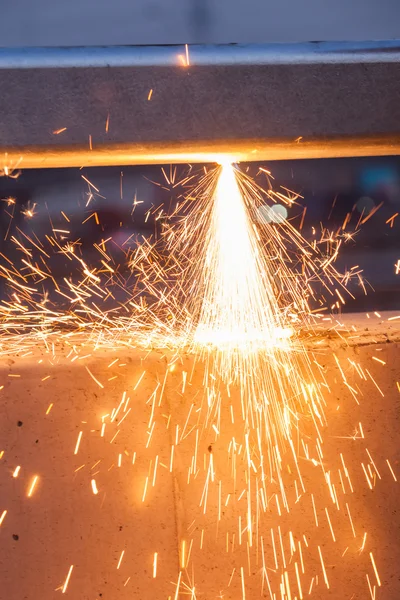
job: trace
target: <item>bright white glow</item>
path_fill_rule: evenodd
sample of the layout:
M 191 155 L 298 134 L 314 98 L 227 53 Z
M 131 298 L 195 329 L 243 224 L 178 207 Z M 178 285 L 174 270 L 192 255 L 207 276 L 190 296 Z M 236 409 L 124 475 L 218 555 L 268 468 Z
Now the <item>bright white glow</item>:
M 227 344 L 239 346 L 243 344 L 261 344 L 266 347 L 275 346 L 290 335 L 290 330 L 286 330 L 279 321 L 279 311 L 269 271 L 262 253 L 256 231 L 251 220 L 232 165 L 224 162 L 221 169 L 215 192 L 208 236 L 205 263 L 205 293 L 200 317 L 195 336 L 195 342 L 205 344 Z
M 288 212 L 285 206 L 278 204 L 272 206 L 264 205 L 260 207 L 257 212 L 257 218 L 260 223 L 281 223 L 287 219 Z

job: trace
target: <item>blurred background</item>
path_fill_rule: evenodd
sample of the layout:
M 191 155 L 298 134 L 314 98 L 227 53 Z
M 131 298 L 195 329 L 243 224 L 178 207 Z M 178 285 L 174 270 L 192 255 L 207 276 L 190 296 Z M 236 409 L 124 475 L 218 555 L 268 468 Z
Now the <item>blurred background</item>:
M 187 192 L 187 186 L 179 184 L 190 174 L 201 177 L 202 166 L 191 167 L 183 165 L 161 166 L 70 169 L 27 170 L 0 178 L 0 226 L 3 233 L 0 252 L 16 265 L 24 255 L 12 237 L 19 239 L 29 248 L 34 249 L 28 239 L 36 243 L 40 240 L 51 255 L 50 266 L 56 280 L 71 276 L 75 267 L 63 254 L 52 248 L 46 236 L 55 237 L 61 246 L 76 242 L 76 249 L 90 267 L 100 262 L 97 247 L 102 241 L 112 238 L 107 247 L 118 267 L 118 276 L 129 277 L 127 257 L 144 237 L 155 239 L 159 234 L 164 215 L 170 213 Z M 350 286 L 355 299 L 347 298 L 343 311 L 395 310 L 399 308 L 400 256 L 400 159 L 396 157 L 283 161 L 240 165 L 264 187 L 269 186 L 263 168 L 271 171 L 273 188 L 278 191 L 291 190 L 300 195 L 299 204 L 287 211 L 287 216 L 308 241 L 337 234 L 347 219 L 347 224 L 341 232 L 342 242 L 336 266 L 342 273 L 355 266 L 363 271 L 368 293 L 358 283 Z
M 319 0 L 137 0 L 68 0 L 14 0 L 1 10 L 0 29 L 0 46 L 65 46 L 204 43 L 252 43 L 275 42 L 385 40 L 400 38 L 400 9 L 398 0 L 337 0 L 333 3 Z M 111 236 L 116 260 L 120 261 L 141 236 L 157 235 L 158 206 L 171 207 L 182 192 L 167 183 L 161 168 L 152 166 L 94 169 L 69 169 L 30 171 L 0 177 L 0 202 L 1 252 L 12 261 L 21 259 L 21 253 L 11 240 L 13 236 L 35 235 L 40 239 L 57 228 L 70 233 L 56 233 L 62 243 L 79 239 L 79 247 L 89 263 L 94 245 Z M 358 264 L 369 284 L 368 296 L 360 287 L 353 290 L 356 299 L 347 303 L 344 310 L 378 310 L 398 308 L 400 241 L 400 158 L 381 158 L 291 161 L 270 163 L 263 166 L 273 172 L 275 187 L 284 186 L 302 195 L 302 203 L 306 210 L 302 226 L 302 235 L 311 240 L 326 227 L 330 232 L 336 232 L 350 212 L 352 217 L 346 231 L 351 233 L 359 221 L 358 232 L 344 240 L 337 264 L 342 271 Z M 67 277 L 71 267 L 63 256 L 59 256 L 52 267 L 55 278 Z M 298 218 L 301 211 L 297 208 L 288 218 Z M 179 167 L 180 176 L 184 177 L 184 167 Z M 88 185 L 82 174 L 95 186 Z
M 15 0 L 4 4 L 0 20 L 0 46 L 71 46 L 100 45 L 206 43 L 255 43 L 309 41 L 344 41 L 386 40 L 400 38 L 399 0 L 259 0 L 112 0 Z

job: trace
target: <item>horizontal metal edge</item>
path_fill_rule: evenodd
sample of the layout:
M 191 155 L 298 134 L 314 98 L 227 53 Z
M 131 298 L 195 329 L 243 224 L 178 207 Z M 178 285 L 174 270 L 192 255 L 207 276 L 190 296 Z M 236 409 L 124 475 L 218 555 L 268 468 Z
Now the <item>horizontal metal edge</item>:
M 309 349 L 327 348 L 336 349 L 340 347 L 358 347 L 377 344 L 400 343 L 400 311 L 384 311 L 380 313 L 349 313 L 342 315 L 334 315 L 317 318 L 316 322 L 313 327 L 302 329 L 300 337 L 303 344 Z
M 82 47 L 44 48 L 0 48 L 0 69 L 63 68 L 142 67 L 163 66 L 167 67 L 180 66 L 189 62 L 190 66 L 272 64 L 362 63 L 395 62 L 400 61 L 400 39 L 391 41 L 359 42 L 317 42 L 286 44 L 256 44 L 149 46 Z
M 0 169 L 6 167 L 11 171 L 15 169 L 104 166 L 121 165 L 137 165 L 179 163 L 217 163 L 226 160 L 233 162 L 270 161 L 276 160 L 329 158 L 400 155 L 400 135 L 396 136 L 322 139 L 308 139 L 302 138 L 290 141 L 284 140 L 265 141 L 253 140 L 211 142 L 207 140 L 181 143 L 176 142 L 143 144 L 118 144 L 95 147 L 91 150 L 87 147 L 66 147 L 44 148 L 27 147 L 12 151 L 0 148 Z

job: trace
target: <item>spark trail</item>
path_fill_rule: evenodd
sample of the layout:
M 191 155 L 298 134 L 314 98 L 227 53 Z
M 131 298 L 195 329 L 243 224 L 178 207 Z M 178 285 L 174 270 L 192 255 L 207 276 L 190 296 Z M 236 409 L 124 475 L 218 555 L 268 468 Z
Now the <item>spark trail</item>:
M 136 286 L 116 311 L 102 308 L 115 282 L 127 289 L 112 258 L 110 238 L 95 246 L 101 258 L 99 265 L 89 264 L 74 242 L 60 243 L 58 226 L 46 241 L 76 267 L 60 286 L 49 268 L 51 248 L 32 235 L 12 239 L 22 253 L 21 267 L 6 259 L 0 274 L 11 291 L 9 301 L 1 304 L 2 355 L 32 356 L 47 367 L 41 382 L 51 381 L 59 360 L 66 360 L 75 369 L 80 363 L 88 389 L 92 386 L 109 407 L 98 416 L 97 401 L 88 410 L 88 421 L 79 417 L 73 440 L 67 440 L 75 477 L 85 477 L 88 494 L 102 502 L 112 489 L 113 468 L 131 482 L 130 468 L 135 469 L 137 500 L 140 506 L 155 501 L 169 474 L 188 517 L 176 515 L 180 567 L 165 582 L 175 581 L 171 597 L 198 597 L 212 588 L 211 597 L 249 598 L 255 589 L 270 600 L 324 596 L 335 588 L 335 573 L 345 571 L 348 557 L 362 554 L 370 596 L 375 599 L 376 586 L 381 585 L 379 556 L 362 526 L 354 489 L 379 486 L 381 466 L 368 449 L 361 458 L 360 483 L 354 462 L 327 442 L 328 417 L 337 411 L 337 399 L 332 399 L 329 380 L 319 358 L 304 346 L 299 328 L 314 323 L 308 301 L 315 296 L 314 283 L 319 283 L 330 302 L 319 301 L 336 309 L 343 303 L 349 278 L 360 276 L 354 269 L 342 276 L 333 267 L 342 240 L 324 230 L 321 243 L 306 241 L 288 220 L 259 219 L 260 209 L 280 202 L 292 207 L 298 196 L 259 188 L 251 178 L 229 163 L 207 171 L 199 185 L 191 189 L 163 229 L 161 247 L 145 238 L 128 257 Z M 377 387 L 368 369 L 342 356 L 333 358 L 334 369 L 345 393 L 359 405 L 366 374 Z M 167 555 L 156 542 L 149 556 L 137 559 L 158 586 Z M 33 471 L 24 495 L 33 507 L 50 484 L 50 473 Z M 114 554 L 114 568 L 120 573 L 134 563 L 129 536 Z M 76 559 L 71 557 L 62 572 L 61 592 L 74 593 Z M 202 580 L 226 552 L 229 568 L 214 574 L 221 591 Z M 27 467 L 17 455 L 7 478 L 19 481 Z M 62 310 L 46 296 L 52 285 L 69 305 Z M 42 407 L 43 418 L 48 420 L 61 411 L 56 399 Z M 360 422 L 348 442 L 364 444 L 364 431 Z M 12 521 L 12 504 L 1 512 L 0 525 Z M 102 443 L 96 460 L 91 456 L 92 434 Z M 396 483 L 396 471 L 387 459 L 387 471 Z M 112 354 L 105 363 L 99 356 L 104 348 Z M 122 493 L 112 500 L 122 508 L 125 497 Z M 15 387 L 21 374 L 8 373 Z M 136 357 L 133 368 L 125 354 Z M 36 356 L 40 344 L 44 357 Z M 64 401 L 70 405 L 69 388 Z M 374 357 L 381 368 L 386 362 Z M 145 580 L 144 570 L 136 579 Z
M 206 257 L 203 265 L 204 295 L 200 316 L 194 338 L 196 344 L 212 344 L 218 347 L 236 347 L 242 352 L 255 349 L 275 346 L 278 338 L 284 333 L 279 310 L 272 283 L 272 273 L 263 253 L 247 208 L 236 178 L 234 167 L 225 163 L 221 168 L 212 202 L 212 208 L 209 228 L 205 235 Z
M 253 450 L 249 451 L 248 465 L 253 461 L 253 452 L 263 457 L 263 477 L 279 478 L 282 467 L 281 454 L 289 447 L 293 449 L 293 435 L 301 430 L 303 417 L 310 418 L 322 427 L 324 423 L 323 404 L 320 385 L 310 367 L 310 359 L 301 344 L 296 338 L 284 306 L 278 303 L 279 286 L 274 281 L 277 272 L 287 273 L 288 269 L 276 243 L 266 252 L 261 235 L 253 221 L 259 199 L 255 193 L 244 193 L 246 188 L 240 185 L 240 173 L 232 164 L 223 164 L 216 173 L 216 178 L 206 192 L 198 226 L 194 227 L 199 241 L 189 238 L 186 227 L 179 229 L 185 240 L 180 240 L 179 247 L 194 249 L 189 265 L 189 282 L 194 281 L 200 291 L 201 304 L 193 302 L 191 293 L 187 293 L 187 313 L 191 314 L 194 331 L 189 341 L 192 351 L 206 363 L 205 384 L 209 394 L 204 424 L 221 432 L 221 415 L 225 386 L 237 386 L 241 397 L 244 434 L 251 443 Z M 266 235 L 268 239 L 279 234 L 273 226 L 267 225 Z M 301 306 L 302 298 L 295 297 L 291 302 Z

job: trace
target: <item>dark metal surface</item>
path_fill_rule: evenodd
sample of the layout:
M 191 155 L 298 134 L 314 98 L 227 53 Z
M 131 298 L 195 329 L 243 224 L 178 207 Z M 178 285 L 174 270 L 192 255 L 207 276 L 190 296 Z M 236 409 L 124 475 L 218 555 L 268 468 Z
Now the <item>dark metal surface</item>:
M 21 167 L 38 166 L 42 149 L 49 159 L 45 166 L 65 166 L 79 164 L 117 164 L 121 162 L 161 162 L 193 160 L 204 161 L 209 154 L 229 153 L 232 147 L 240 160 L 283 158 L 286 150 L 290 158 L 400 153 L 400 68 L 398 43 L 346 48 L 308 45 L 302 56 L 300 47 L 241 47 L 189 50 L 190 66 L 179 66 L 178 48 L 128 49 L 118 55 L 111 49 L 99 49 L 95 60 L 85 51 L 75 54 L 76 66 L 69 60 L 55 69 L 55 58 L 40 68 L 40 50 L 30 66 L 15 54 L 7 63 L 4 52 L 0 59 L 0 153 L 9 153 L 7 160 L 16 160 L 22 155 Z M 66 131 L 58 135 L 53 132 L 65 127 Z M 185 47 L 180 52 L 185 58 Z

